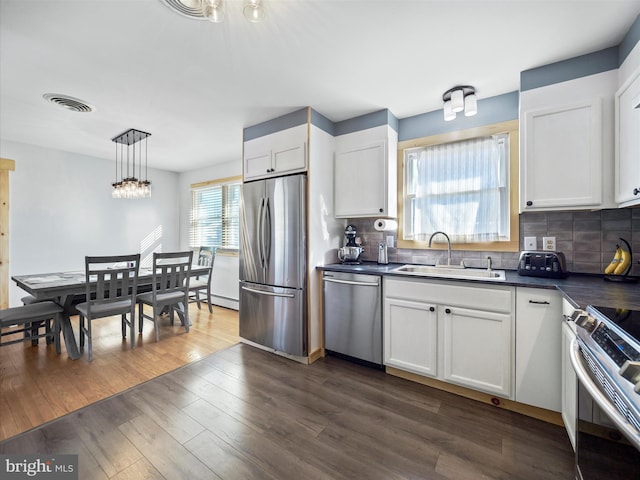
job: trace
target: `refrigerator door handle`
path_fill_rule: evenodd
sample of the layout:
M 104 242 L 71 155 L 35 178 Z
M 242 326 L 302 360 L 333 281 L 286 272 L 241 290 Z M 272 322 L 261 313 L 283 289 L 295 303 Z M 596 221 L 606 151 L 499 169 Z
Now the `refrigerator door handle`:
M 263 233 L 264 225 L 263 227 L 264 217 L 264 207 L 265 199 L 263 196 L 261 199 L 259 211 L 258 216 L 258 251 L 261 269 L 265 267 L 264 254 L 264 245 L 263 239 L 264 235 Z
M 265 211 L 264 215 L 265 219 L 264 226 L 265 231 L 264 240 L 264 247 L 265 267 L 270 263 L 271 241 L 271 233 L 272 235 L 271 226 L 271 221 L 270 202 L 268 196 L 265 200 Z
M 293 298 L 296 296 L 292 294 L 277 293 L 259 290 L 248 287 L 243 286 L 242 289 L 243 290 L 263 295 L 269 296 L 280 297 Z

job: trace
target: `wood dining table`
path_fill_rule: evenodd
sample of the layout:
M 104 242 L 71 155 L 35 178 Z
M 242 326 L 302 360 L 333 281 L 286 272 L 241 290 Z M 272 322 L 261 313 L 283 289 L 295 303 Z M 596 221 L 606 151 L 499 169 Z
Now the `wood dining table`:
M 38 300 L 53 300 L 65 309 L 61 319 L 61 328 L 68 356 L 74 360 L 79 358 L 80 354 L 72 326 L 70 316 L 77 314 L 74 305 L 74 300 L 80 298 L 83 302 L 86 291 L 86 275 L 84 271 L 71 271 L 65 272 L 19 275 L 11 277 L 18 287 L 27 292 Z M 153 282 L 152 267 L 140 267 L 138 281 L 138 291 L 150 290 Z M 192 265 L 191 276 L 208 275 L 210 268 L 208 266 Z

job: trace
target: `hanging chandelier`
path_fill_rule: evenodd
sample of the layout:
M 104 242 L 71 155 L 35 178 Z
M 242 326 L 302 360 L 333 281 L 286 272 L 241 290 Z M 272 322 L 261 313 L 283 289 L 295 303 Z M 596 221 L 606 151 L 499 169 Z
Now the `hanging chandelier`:
M 162 0 L 169 8 L 186 17 L 201 20 L 208 20 L 214 23 L 220 23 L 224 21 L 227 3 L 240 3 L 235 0 Z M 266 12 L 264 0 L 243 0 L 243 13 L 246 19 L 253 23 L 261 22 L 265 17 Z
M 147 171 L 147 157 L 148 159 L 147 138 L 152 134 L 133 129 L 131 129 L 111 139 L 116 145 L 116 177 L 115 182 L 111 184 L 113 188 L 112 195 L 113 198 L 123 198 L 130 199 L 149 198 L 151 195 L 151 181 L 148 180 Z M 142 175 L 142 140 L 144 140 L 144 157 L 145 179 L 141 181 Z M 138 160 L 138 177 L 136 177 L 136 152 Z M 126 162 L 126 178 L 125 175 L 125 160 Z M 117 175 L 119 170 L 120 176 Z

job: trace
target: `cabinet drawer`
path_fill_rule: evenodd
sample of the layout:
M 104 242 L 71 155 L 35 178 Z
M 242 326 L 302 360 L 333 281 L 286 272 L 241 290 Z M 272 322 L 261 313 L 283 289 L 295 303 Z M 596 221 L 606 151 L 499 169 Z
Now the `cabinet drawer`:
M 506 286 L 471 286 L 447 282 L 434 281 L 385 279 L 385 296 L 395 298 L 413 300 L 418 299 L 425 302 L 433 302 L 438 304 L 478 309 L 497 312 L 511 313 L 513 309 L 514 295 L 514 287 Z

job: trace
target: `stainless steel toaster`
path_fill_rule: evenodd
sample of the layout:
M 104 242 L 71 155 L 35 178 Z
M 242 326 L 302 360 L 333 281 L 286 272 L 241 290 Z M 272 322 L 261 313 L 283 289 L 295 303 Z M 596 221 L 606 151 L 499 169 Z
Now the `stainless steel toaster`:
M 552 278 L 565 278 L 568 274 L 565 257 L 562 252 L 550 251 L 522 251 L 519 258 L 517 270 L 518 274 L 528 276 L 534 276 Z

